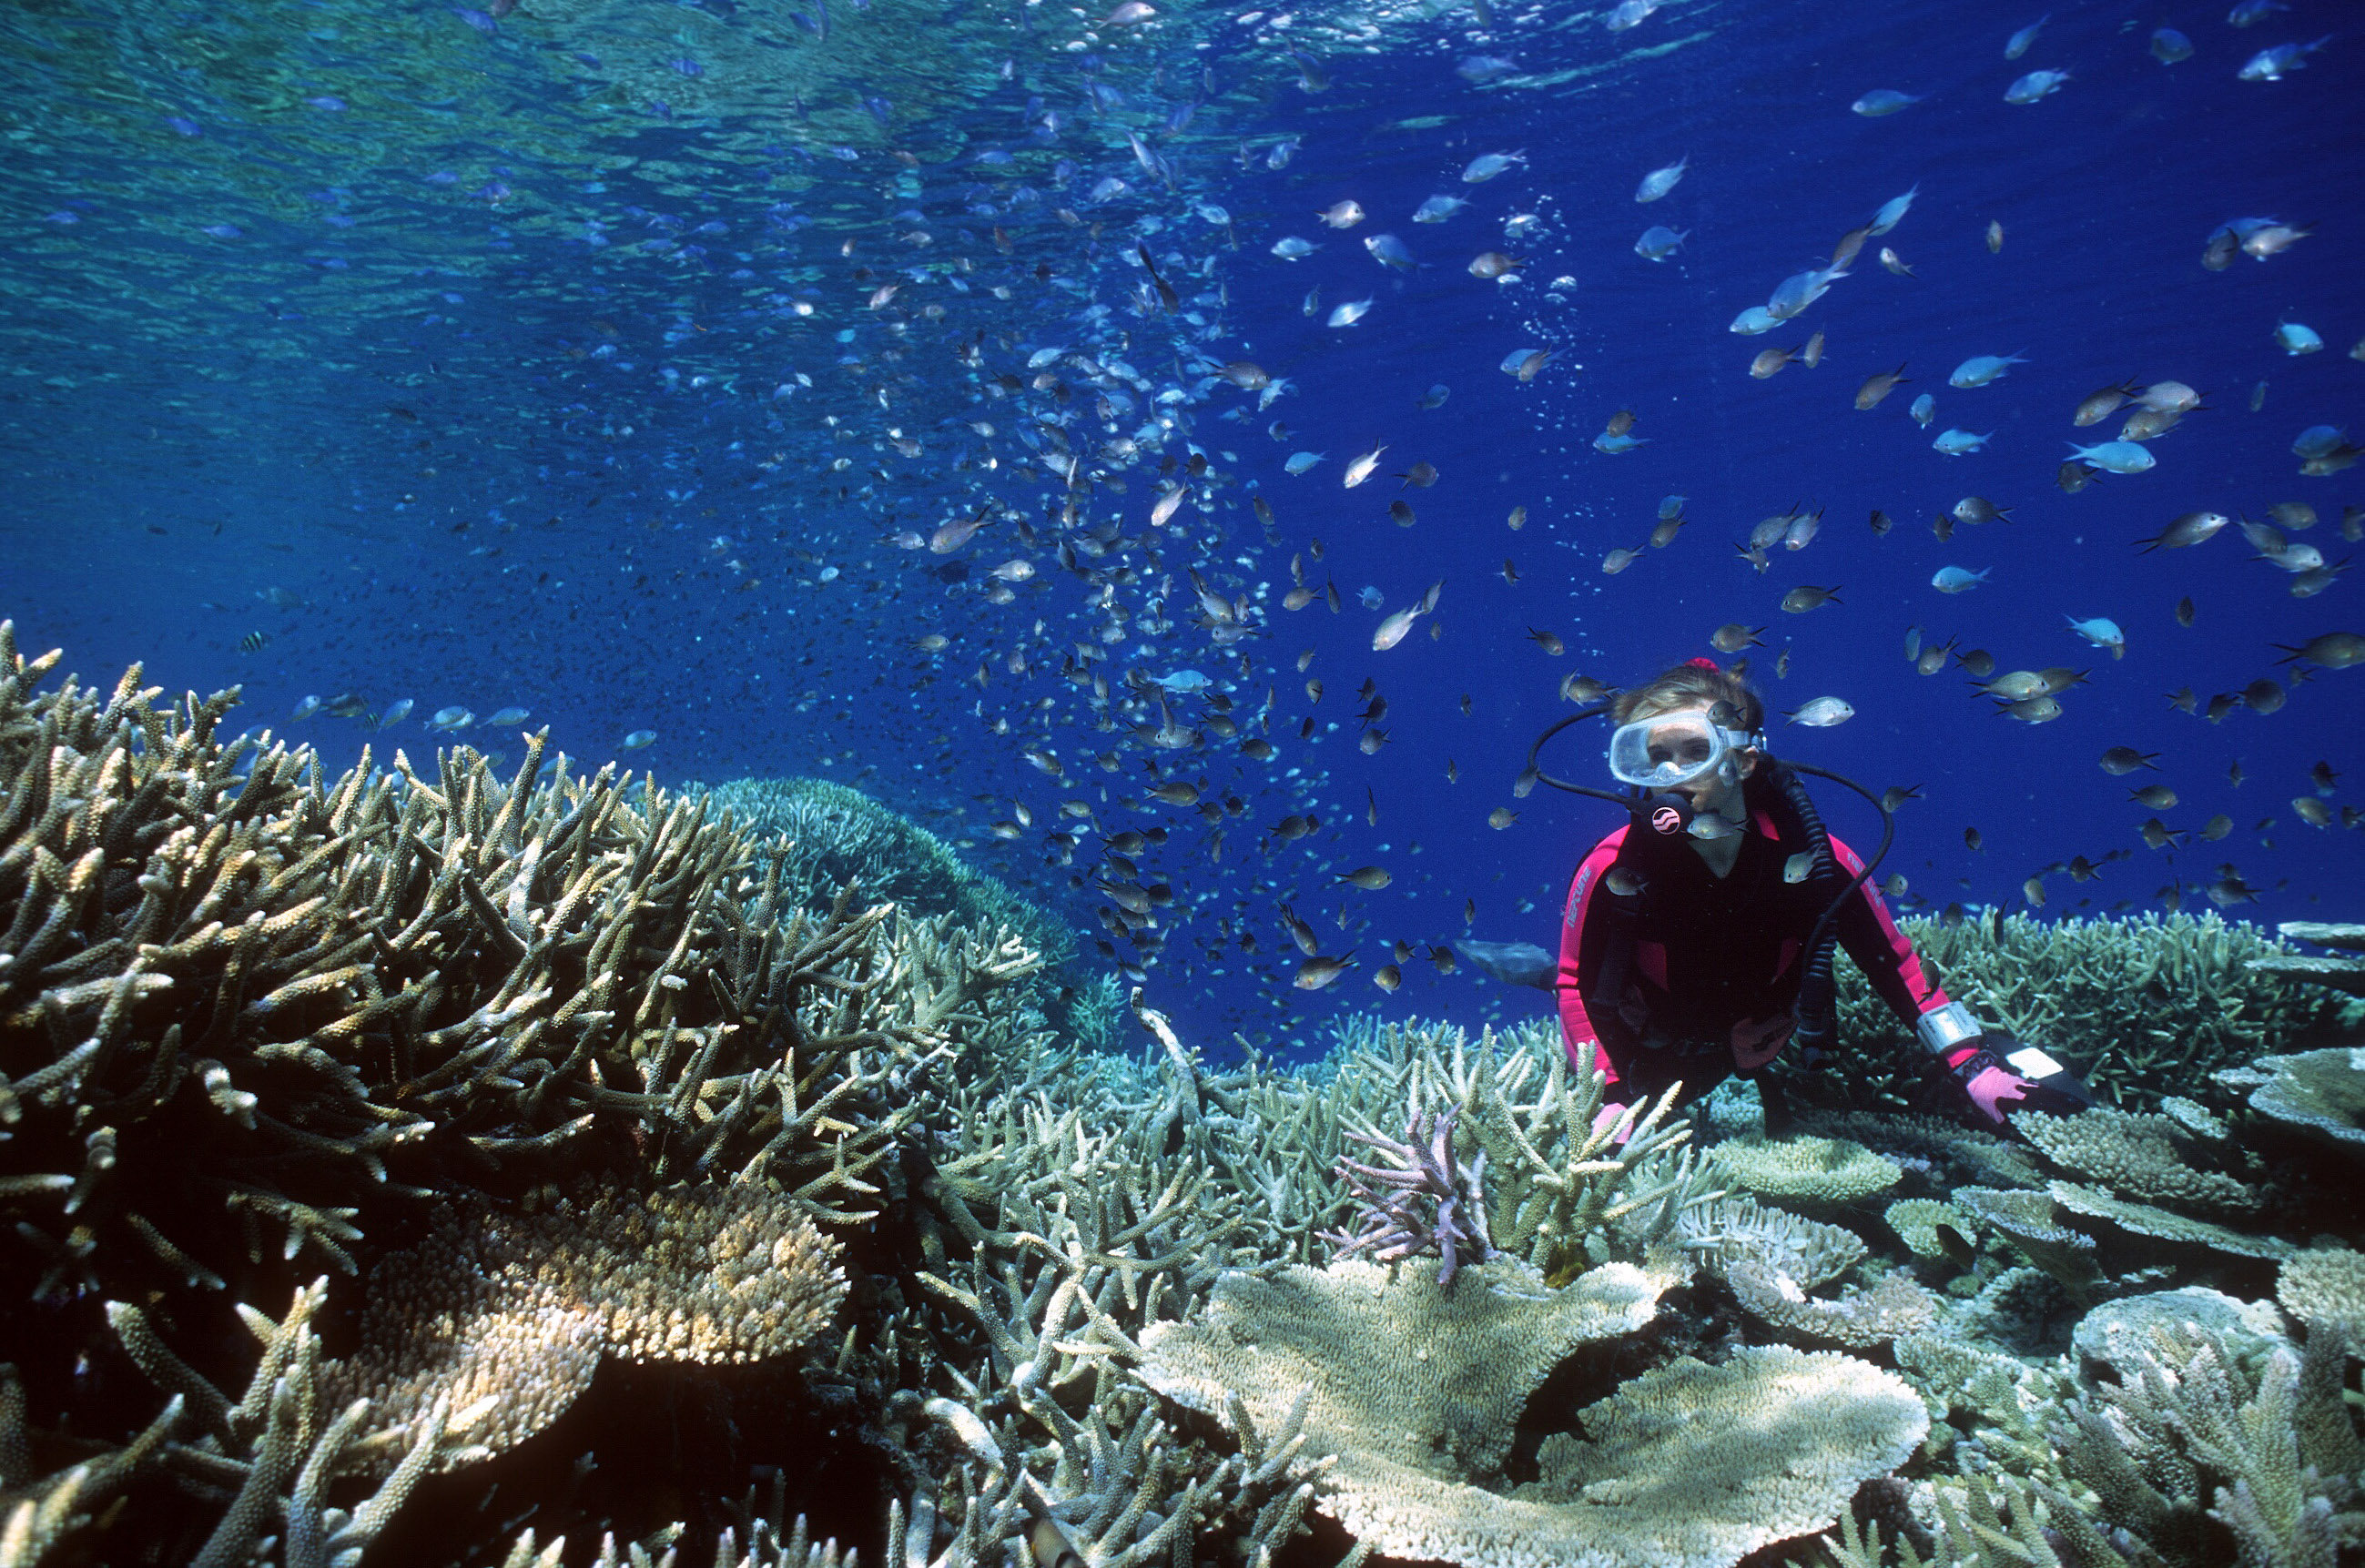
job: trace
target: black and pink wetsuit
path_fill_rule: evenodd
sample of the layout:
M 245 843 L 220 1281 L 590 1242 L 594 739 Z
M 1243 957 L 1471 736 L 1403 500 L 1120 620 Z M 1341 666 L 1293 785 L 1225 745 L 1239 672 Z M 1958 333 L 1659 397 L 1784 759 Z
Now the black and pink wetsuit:
M 1576 867 L 1565 904 L 1556 989 L 1566 1049 L 1578 1070 L 1607 1072 L 1610 1102 L 1632 1103 L 1680 1080 L 1687 1102 L 1732 1073 L 1764 1067 L 1788 1042 L 1803 969 L 1802 947 L 1836 890 L 1832 883 L 1786 880 L 1785 867 L 1809 846 L 1807 833 L 1777 793 L 1752 785 L 1742 847 L 1730 873 L 1719 879 L 1687 839 L 1624 826 L 1599 841 Z M 1870 883 L 1850 897 L 1835 924 L 1839 939 L 1886 1002 L 1909 1024 L 1947 1002 Z M 1853 877 L 1863 862 L 1835 836 L 1831 849 L 1844 877 Z

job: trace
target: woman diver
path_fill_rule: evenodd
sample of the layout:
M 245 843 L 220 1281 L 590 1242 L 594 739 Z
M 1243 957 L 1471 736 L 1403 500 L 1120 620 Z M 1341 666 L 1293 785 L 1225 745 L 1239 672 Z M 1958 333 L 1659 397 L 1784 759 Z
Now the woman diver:
M 1810 771 L 1874 796 L 1835 774 L 1772 758 L 1763 735 L 1764 703 L 1741 676 L 1698 657 L 1613 700 L 1609 770 L 1631 792 L 1616 794 L 1544 778 L 1560 788 L 1618 801 L 1633 819 L 1597 842 L 1577 865 L 1565 903 L 1556 986 L 1565 1047 L 1576 1070 L 1607 1074 L 1605 1121 L 1680 1082 L 1687 1102 L 1732 1075 L 1761 1070 L 1796 1037 L 1809 1063 L 1833 1037 L 1832 943 L 1843 944 L 1889 1006 L 1908 1022 L 1980 1125 L 2004 1131 L 2013 1110 L 2072 1113 L 2091 1102 L 2075 1078 L 2040 1051 L 1983 1026 L 1930 979 L 1855 853 L 1825 832 L 1797 774 Z M 1598 709 L 1562 721 L 1545 738 Z

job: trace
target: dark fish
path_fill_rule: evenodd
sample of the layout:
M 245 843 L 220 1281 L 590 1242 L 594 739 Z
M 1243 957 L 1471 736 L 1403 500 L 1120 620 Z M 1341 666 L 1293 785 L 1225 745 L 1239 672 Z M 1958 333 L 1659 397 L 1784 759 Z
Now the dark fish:
M 1505 983 L 1550 990 L 1556 985 L 1558 962 L 1555 957 L 1541 947 L 1529 943 L 1501 943 L 1463 939 L 1452 945 L 1460 955 L 1490 977 Z
M 250 633 L 239 640 L 237 647 L 240 652 L 251 654 L 258 651 L 269 642 L 269 636 L 260 630 Z

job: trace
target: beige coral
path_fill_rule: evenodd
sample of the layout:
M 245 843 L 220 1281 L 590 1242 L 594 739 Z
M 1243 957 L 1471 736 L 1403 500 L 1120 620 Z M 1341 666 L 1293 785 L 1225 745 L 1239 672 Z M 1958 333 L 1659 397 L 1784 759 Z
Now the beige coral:
M 2047 1192 L 1975 1188 L 1956 1188 L 1952 1198 L 1963 1210 L 2001 1234 L 2033 1263 L 2077 1294 L 2090 1291 L 2102 1280 L 2093 1238 L 2061 1223 L 2053 1195 Z
M 2365 1047 L 2337 1047 L 2292 1055 L 2260 1058 L 2254 1070 L 2265 1076 L 2249 1095 L 2249 1104 L 2260 1114 L 2322 1137 L 2354 1153 L 2365 1153 Z M 2220 1075 L 2231 1081 L 2236 1074 Z
M 2321 1248 L 2295 1253 L 2283 1260 L 2277 1278 L 2276 1297 L 2285 1308 L 2313 1330 L 2320 1325 L 2339 1327 L 2351 1345 L 2365 1346 L 2365 1254 L 2347 1248 Z
M 2187 1158 L 2186 1148 L 2199 1149 L 2192 1126 L 2165 1114 L 2138 1114 L 2097 1106 L 2068 1117 L 2031 1113 L 2015 1116 L 2013 1125 L 2055 1163 L 2072 1173 L 2103 1184 L 2120 1196 L 2140 1201 L 2182 1204 L 2226 1212 L 2256 1210 L 2262 1199 L 2250 1185 L 2225 1172 L 2195 1168 Z
M 2274 1260 L 2285 1258 L 2294 1250 L 2292 1244 L 2272 1236 L 2236 1229 L 2209 1220 L 2118 1197 L 2110 1193 L 2068 1182 L 2056 1181 L 2048 1184 L 2048 1193 L 2065 1210 L 2086 1218 L 2104 1220 L 2127 1232 L 2163 1240 L 2201 1246 L 2232 1255 Z
M 1969 1229 L 1969 1222 L 1960 1210 L 1945 1200 L 1919 1198 L 1902 1200 L 1890 1204 L 1883 1213 L 1888 1224 L 1917 1256 L 1934 1259 L 1946 1254 L 1936 1230 L 1942 1224 L 1961 1235 Z
M 1893 1188 L 1902 1178 L 1901 1167 L 1850 1139 L 1802 1135 L 1787 1138 L 1744 1137 L 1719 1144 L 1710 1156 L 1711 1176 L 1765 1197 L 1836 1207 Z
M 1743 1306 L 1765 1322 L 1796 1334 L 1856 1348 L 1873 1348 L 1904 1334 L 1926 1330 L 1938 1316 L 1938 1298 L 1902 1271 L 1889 1272 L 1866 1289 L 1846 1291 L 1832 1300 L 1810 1295 L 1801 1282 L 1763 1264 L 1746 1261 L 1727 1264 L 1723 1275 Z
M 747 1361 L 790 1354 L 826 1327 L 846 1290 L 835 1243 L 816 1229 L 800 1204 L 757 1183 L 730 1187 L 678 1187 L 644 1195 L 611 1192 L 526 1215 L 476 1208 L 447 1215 L 420 1248 L 386 1258 L 373 1273 L 358 1352 L 322 1370 L 325 1396 L 335 1406 L 361 1397 L 371 1401 L 370 1432 L 351 1453 L 358 1464 L 400 1450 L 409 1423 L 440 1401 L 453 1413 L 444 1468 L 510 1448 L 554 1421 L 588 1384 L 603 1355 L 645 1361 Z
M 1317 1506 L 1378 1553 L 1491 1568 L 1621 1568 L 1644 1560 L 1669 1568 L 1723 1568 L 1764 1543 L 1829 1524 L 1862 1481 L 1901 1463 L 1928 1428 L 1921 1399 L 1893 1375 L 1836 1352 L 1806 1353 L 1779 1347 L 1743 1350 L 1721 1368 L 1686 1359 L 1633 1381 L 1581 1414 L 1585 1434 L 1548 1441 L 1543 1480 L 1506 1495 L 1499 1471 L 1526 1397 L 1555 1363 L 1586 1341 L 1629 1333 L 1651 1318 L 1661 1283 L 1631 1264 L 1607 1264 L 1556 1292 L 1506 1260 L 1463 1271 L 1450 1293 L 1424 1268 L 1390 1271 L 1352 1260 L 1321 1271 L 1296 1266 L 1269 1280 L 1235 1272 L 1220 1281 L 1205 1322 L 1153 1325 L 1143 1336 L 1142 1377 L 1169 1396 L 1235 1424 L 1246 1414 L 1260 1427 L 1303 1410 L 1307 1452 L 1338 1454 Z

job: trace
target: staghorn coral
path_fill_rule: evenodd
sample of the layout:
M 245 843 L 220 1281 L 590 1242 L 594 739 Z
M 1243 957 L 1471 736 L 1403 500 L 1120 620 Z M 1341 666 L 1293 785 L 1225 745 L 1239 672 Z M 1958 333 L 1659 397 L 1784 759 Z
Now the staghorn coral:
M 2282 1047 L 2337 1010 L 2337 999 L 2249 967 L 2250 960 L 2289 953 L 2288 944 L 2212 913 L 2046 921 L 2024 915 L 1948 923 L 1928 918 L 1907 919 L 1902 927 L 1946 990 L 2021 1039 L 2041 1045 L 2080 1070 L 2103 1101 L 2125 1109 L 2149 1110 L 2162 1094 L 2187 1092 L 2214 1071 Z M 1777 1074 L 1787 1092 L 1814 1104 L 1904 1110 L 1930 1101 L 1909 1036 L 1850 961 L 1840 966 L 1840 1045 L 1823 1071 L 1808 1073 L 1785 1066 Z
M 1403 1029 L 1382 1042 L 1384 1054 L 1354 1073 L 1378 1072 L 1456 1110 L 1463 1136 L 1485 1156 L 1493 1241 L 1502 1251 L 1523 1259 L 1555 1284 L 1614 1256 L 1639 1257 L 1667 1239 L 1676 1216 L 1696 1199 L 1699 1168 L 1688 1156 L 1689 1125 L 1668 1115 L 1678 1090 L 1672 1088 L 1653 1106 L 1635 1105 L 1615 1121 L 1596 1126 L 1607 1081 L 1599 1073 L 1572 1077 L 1555 1030 L 1530 1025 L 1498 1036 L 1490 1028 L 1474 1043 L 1459 1028 Z
M 1323 1439 L 1312 1385 L 1429 1368 L 1350 1335 L 1273 1402 L 1227 1397 L 1202 1421 L 1136 1372 L 1216 1318 L 1217 1294 L 1312 1271 L 1352 1207 L 1332 1170 L 1412 1103 L 1451 1116 L 1450 1159 L 1473 1173 L 1496 1238 L 1551 1280 L 1631 1271 L 1651 1296 L 1682 1277 L 1685 1249 L 1723 1273 L 1762 1248 L 1803 1300 L 1735 1314 L 1718 1290 L 1662 1300 L 1647 1331 L 1586 1340 L 1560 1370 L 1624 1394 L 1546 1418 L 1557 1503 L 1512 1496 L 1505 1467 L 1407 1480 L 1505 1559 L 1644 1561 L 1671 1529 L 1705 1562 L 1778 1527 L 1792 1486 L 1841 1497 L 1879 1454 L 1823 1438 L 1807 1387 L 1773 1372 L 1806 1362 L 1840 1405 L 1911 1428 L 1895 1380 L 1844 1357 L 1774 1348 L 1784 1312 L 1823 1313 L 1909 1282 L 1845 1232 L 1714 1193 L 1683 1120 L 1641 1106 L 1622 1147 L 1591 1126 L 1600 1086 L 1570 1072 L 1549 1024 L 1481 1035 L 1365 1021 L 1317 1062 L 1212 1065 L 1146 1007 L 1144 1051 L 1095 1054 L 1055 1026 L 1027 932 L 928 884 L 845 895 L 696 801 L 549 759 L 498 776 L 472 751 L 327 778 L 305 752 L 191 736 L 201 704 L 39 686 L 12 648 L 1 664 L 0 951 L 39 965 L 0 1012 L 0 1060 L 17 1114 L 0 1148 L 0 1284 L 30 1300 L 21 1383 L 0 1375 L 0 1533 L 9 1561 L 196 1561 L 321 1565 L 354 1557 L 549 1568 L 706 1560 L 744 1568 L 850 1568 L 848 1544 L 906 1564 L 969 1568 L 1069 1552 L 1089 1564 L 1302 1559 L 1314 1513 L 1338 1510 L 1356 1446 Z M 2039 1541 L 2080 1568 L 2087 1494 L 2054 1450 L 2085 1372 L 2057 1351 L 2068 1332 L 2058 1290 L 1993 1249 L 1949 1282 L 1928 1328 L 1891 1339 L 1897 1362 L 1933 1412 L 1912 1487 L 1934 1540 Z M 647 1216 L 690 1199 L 812 1219 L 848 1280 L 831 1343 L 729 1373 L 612 1365 L 585 1398 L 565 1398 L 641 1332 L 588 1302 L 643 1261 L 582 1227 L 589 1205 Z M 2063 1213 L 2024 1150 L 1927 1119 L 1840 1112 L 1795 1128 L 1874 1150 L 1924 1193 L 1968 1182 Z M 2162 1136 L 2228 1172 L 2210 1109 L 2161 1098 Z M 1490 1289 L 1498 1270 L 1541 1298 L 1550 1287 L 1502 1259 L 1456 1282 L 1474 1305 L 1541 1310 Z M 639 1298 L 667 1317 L 757 1283 L 754 1273 Z M 2278 1495 L 2195 1463 L 2192 1477 L 2271 1520 Z M 1773 1476 L 1747 1437 L 1755 1420 L 1822 1478 Z M 1449 1413 L 1439 1428 L 1483 1459 L 1474 1420 Z M 1710 1416 L 1645 1430 L 1618 1409 Z M 2180 1266 L 2258 1268 L 2192 1247 Z M 432 1300 L 451 1323 L 413 1338 Z M 73 886 L 84 901 L 39 941 Z M 544 1439 L 471 1462 L 538 1426 Z M 1514 1513 L 1534 1534 L 1487 1534 Z
M 1354 1231 L 1328 1234 L 1340 1257 L 1368 1250 L 1375 1261 L 1386 1262 L 1422 1253 L 1440 1258 L 1440 1283 L 1450 1287 L 1463 1255 L 1480 1260 L 1496 1254 L 1486 1229 L 1484 1182 L 1485 1155 L 1482 1150 L 1468 1163 L 1456 1159 L 1453 1149 L 1454 1108 L 1422 1113 L 1417 1106 L 1409 1114 L 1404 1140 L 1391 1140 L 1376 1133 L 1350 1129 L 1346 1136 L 1371 1148 L 1388 1163 L 1381 1166 L 1342 1159 L 1336 1169 L 1360 1208 Z
M 1740 1186 L 1762 1197 L 1826 1207 L 1837 1207 L 1889 1190 L 1901 1180 L 1902 1170 L 1896 1163 L 1846 1139 L 1808 1135 L 1783 1138 L 1744 1137 L 1718 1144 L 1709 1158 L 1711 1178 Z
M 331 1506 L 328 1488 L 371 1406 L 363 1399 L 341 1406 L 325 1396 L 319 1338 L 311 1326 L 329 1291 L 324 1277 L 296 1292 L 285 1316 L 275 1320 L 251 1309 L 248 1323 L 262 1349 L 243 1394 L 237 1403 L 164 1349 L 138 1306 L 109 1303 L 108 1316 L 128 1355 L 169 1398 L 163 1410 L 140 1435 L 100 1462 L 32 1485 L 36 1497 L 17 1503 L 3 1547 L 10 1564 L 32 1564 L 65 1536 L 86 1528 L 96 1540 L 83 1543 L 103 1561 L 141 1551 L 152 1521 L 134 1521 L 119 1507 L 95 1518 L 76 1510 L 138 1472 L 153 1472 L 207 1503 L 227 1503 L 204 1535 L 190 1534 L 184 1553 L 194 1568 L 228 1568 L 255 1561 L 266 1539 L 284 1531 L 286 1568 L 353 1568 L 410 1495 L 441 1450 L 450 1406 L 440 1402 L 423 1412 L 375 1492 L 353 1509 Z
M 2158 1336 L 2119 1383 L 2101 1385 L 2078 1404 L 2063 1434 L 2065 1468 L 2101 1499 L 2101 1517 L 2127 1530 L 2168 1562 L 2181 1564 L 2240 1560 L 2271 1568 L 2332 1567 L 2343 1550 L 2365 1545 L 2365 1511 L 2357 1507 L 2365 1449 L 2345 1394 L 2347 1345 L 2339 1332 L 2313 1336 L 2303 1352 L 2275 1347 L 2252 1372 L 2211 1334 L 2191 1330 L 2180 1337 Z
M 1924 1450 L 1933 1459 L 1949 1461 L 1960 1468 L 1992 1467 L 2012 1474 L 2035 1476 L 2056 1484 L 2065 1484 L 2050 1428 L 2060 1418 L 2070 1384 L 2056 1367 L 2034 1364 L 1997 1351 L 1962 1333 L 1960 1317 L 1935 1329 L 1900 1334 L 1893 1341 L 1897 1370 L 1920 1392 L 1930 1408 L 1933 1425 Z
M 976 1002 L 1037 967 L 1014 937 L 961 933 L 902 918 L 889 906 L 782 918 L 777 885 L 745 877 L 749 850 L 689 802 L 545 767 L 541 738 L 506 785 L 472 752 L 447 753 L 436 779 L 363 766 L 327 784 L 308 753 L 214 738 L 230 697 L 159 711 L 132 671 L 106 700 L 77 688 L 31 694 L 34 672 L 0 636 L 0 770 L 7 784 L 0 905 L 12 958 L 0 977 L 0 1064 L 17 1121 L 10 1190 L 28 1205 L 48 1270 L 35 1294 L 53 1297 L 206 1287 L 275 1252 L 354 1272 L 364 1213 L 417 1190 L 473 1186 L 623 1145 L 660 1180 L 712 1170 L 759 1170 L 848 1216 L 862 1211 L 864 1179 L 914 1113 L 892 1102 L 981 1025 Z
M 308 751 L 217 734 L 235 693 L 165 705 L 130 671 L 111 691 L 43 683 L 55 658 L 24 659 L 0 622 L 0 1199 L 14 1225 L 0 1253 L 0 1287 L 42 1308 L 19 1352 L 37 1423 L 79 1400 L 75 1431 L 130 1442 L 151 1417 L 120 1394 L 92 1408 L 68 1369 L 131 1350 L 203 1417 L 237 1366 L 234 1314 L 290 1287 L 297 1265 L 357 1279 L 450 1199 L 469 1206 L 588 1172 L 625 1192 L 718 1176 L 788 1193 L 825 1223 L 859 1224 L 896 1191 L 934 1077 L 988 1040 L 1025 1050 L 1040 1032 L 993 1001 L 1038 968 L 1017 937 L 838 898 L 821 914 L 789 907 L 753 848 L 692 803 L 602 770 L 584 778 L 529 736 L 523 765 L 505 779 L 463 747 L 420 775 L 401 754 L 328 779 Z M 25 1528 L 55 1534 L 114 1484 L 104 1462 L 42 1495 Z M 319 1464 L 348 1469 L 375 1428 L 334 1413 L 342 1447 Z M 159 1539 L 188 1527 L 188 1512 L 145 1507 L 130 1518 Z M 541 1311 L 504 1333 L 583 1344 Z

